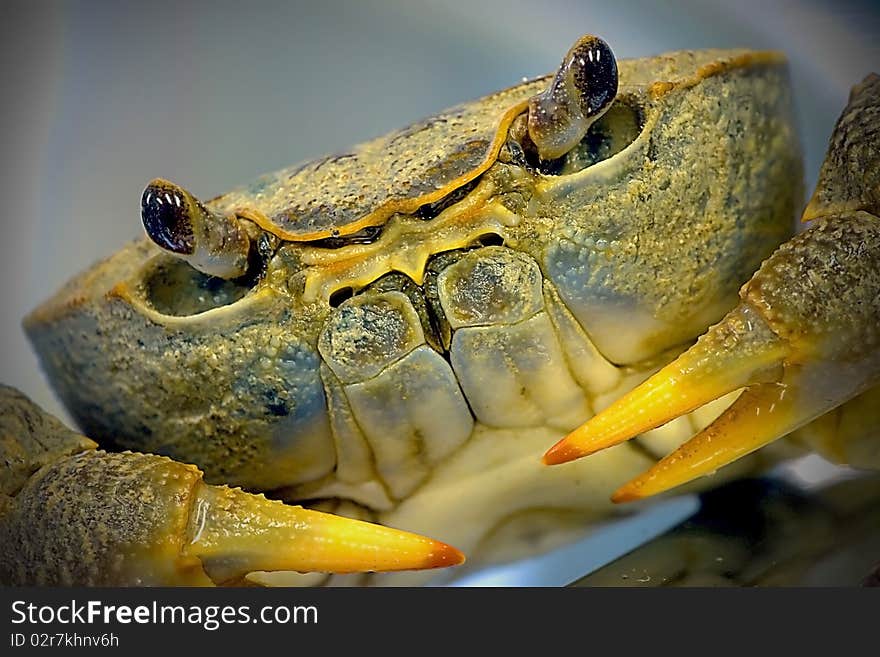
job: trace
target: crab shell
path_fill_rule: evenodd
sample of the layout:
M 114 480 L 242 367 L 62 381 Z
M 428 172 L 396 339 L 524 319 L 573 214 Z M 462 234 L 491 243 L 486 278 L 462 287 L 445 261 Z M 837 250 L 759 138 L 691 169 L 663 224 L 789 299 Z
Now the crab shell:
M 200 465 L 208 480 L 260 490 L 286 489 L 291 497 L 344 497 L 388 513 L 421 491 L 439 504 L 460 496 L 437 493 L 466 479 L 473 494 L 492 489 L 493 468 L 509 461 L 526 462 L 502 492 L 509 515 L 536 506 L 579 506 L 587 485 L 604 501 L 611 485 L 600 470 L 617 468 L 616 481 L 648 464 L 644 450 L 626 447 L 572 469 L 541 470 L 541 449 L 667 361 L 735 304 L 737 290 L 775 247 L 789 237 L 802 199 L 800 152 L 793 125 L 787 65 L 779 53 L 707 50 L 620 61 L 617 101 L 584 138 L 592 159 L 564 163 L 557 172 L 543 172 L 526 162 L 509 137 L 511 125 L 550 78 L 533 80 L 453 109 L 337 155 L 276 172 L 205 203 L 212 210 L 249 219 L 279 242 L 259 279 L 225 281 L 205 276 L 142 239 L 76 277 L 24 321 L 52 385 L 86 435 L 112 438 L 121 447 L 162 454 Z M 498 391 L 512 386 L 529 399 L 526 411 Z M 372 243 L 344 242 L 369 226 L 379 233 Z M 377 285 L 388 272 L 400 272 L 413 284 Z M 502 456 L 485 445 L 516 440 L 519 446 Z M 551 365 L 520 356 L 537 345 Z M 441 327 L 424 318 L 430 307 L 443 309 Z M 525 501 L 540 481 L 547 498 Z M 420 513 L 412 510 L 398 525 L 418 524 Z M 339 305 L 340 292 L 361 292 Z M 495 245 L 479 247 L 488 234 Z

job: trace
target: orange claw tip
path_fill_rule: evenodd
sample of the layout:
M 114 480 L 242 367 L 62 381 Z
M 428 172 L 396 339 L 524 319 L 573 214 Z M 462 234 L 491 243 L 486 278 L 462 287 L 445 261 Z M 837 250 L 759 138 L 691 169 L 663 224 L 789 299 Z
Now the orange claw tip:
M 555 465 L 562 464 L 593 453 L 596 449 L 583 449 L 573 444 L 573 438 L 577 432 L 573 432 L 558 442 L 545 453 L 542 460 L 545 465 Z
M 454 547 L 439 541 L 433 541 L 434 547 L 426 559 L 424 569 L 442 568 L 460 565 L 465 562 L 466 558 L 461 551 Z

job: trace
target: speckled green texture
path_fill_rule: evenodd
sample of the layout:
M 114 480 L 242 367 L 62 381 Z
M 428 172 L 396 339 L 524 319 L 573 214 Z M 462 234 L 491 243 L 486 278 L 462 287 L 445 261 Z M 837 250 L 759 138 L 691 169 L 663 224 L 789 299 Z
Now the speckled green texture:
M 199 470 L 157 456 L 127 453 L 114 454 L 90 450 L 54 462 L 46 466 L 33 476 L 14 498 L 11 506 L 0 520 L 0 582 L 17 585 L 151 585 L 208 582 L 197 560 L 187 563 L 175 559 L 186 539 L 191 493 L 200 478 Z
M 0 462 L 3 466 L 0 470 L 0 495 L 14 495 L 39 468 L 76 453 L 95 448 L 96 444 L 84 436 L 68 428 L 56 418 L 44 412 L 20 392 L 8 386 L 0 385 Z
M 489 247 L 473 251 L 453 265 L 443 270 L 438 279 L 439 298 L 447 319 L 454 328 L 499 324 L 511 324 L 529 317 L 542 308 L 541 287 L 542 277 L 537 263 L 526 255 L 501 247 Z
M 692 338 L 719 318 L 735 303 L 737 291 L 776 246 L 789 237 L 802 196 L 798 144 L 791 120 L 791 101 L 784 67 L 766 62 L 702 80 L 699 85 L 671 90 L 658 99 L 638 95 L 630 102 L 645 107 L 646 127 L 639 139 L 614 157 L 571 176 L 571 182 L 552 181 L 536 212 L 554 226 L 543 245 L 542 266 L 562 297 L 602 353 L 615 363 L 633 364 Z
M 864 210 L 880 217 L 880 76 L 873 72 L 852 89 L 848 105 L 836 123 L 819 177 L 815 193 L 805 213 L 807 219 L 848 211 Z
M 250 184 L 227 193 L 207 203 L 212 209 L 228 212 L 238 209 L 254 209 L 269 218 L 272 225 L 283 231 L 288 239 L 312 239 L 349 233 L 365 225 L 382 224 L 394 211 L 414 212 L 420 205 L 439 200 L 455 187 L 468 181 L 490 165 L 500 145 L 496 139 L 498 125 L 504 112 L 533 95 L 546 82 L 542 80 L 511 88 L 481 99 L 452 108 L 398 131 L 352 148 L 350 152 L 333 155 L 266 175 Z
M 743 299 L 759 308 L 773 330 L 807 354 L 838 360 L 859 360 L 869 356 L 875 361 L 880 360 L 875 354 L 880 348 L 880 219 L 866 212 L 858 212 L 816 220 L 810 229 L 781 246 L 764 264 L 742 292 Z
M 14 389 L 0 385 L 0 539 L 0 585 L 105 585 L 210 583 L 197 560 L 183 558 L 179 552 L 186 541 L 192 491 L 202 477 L 198 469 L 155 456 L 130 453 L 111 454 L 95 450 L 95 442 L 68 428 Z

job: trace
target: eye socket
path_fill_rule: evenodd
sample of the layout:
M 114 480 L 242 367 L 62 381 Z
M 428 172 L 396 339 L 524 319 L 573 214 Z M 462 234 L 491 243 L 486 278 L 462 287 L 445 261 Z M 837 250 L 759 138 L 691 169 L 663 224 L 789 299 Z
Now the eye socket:
M 609 158 L 620 152 L 636 140 L 644 128 L 644 113 L 636 98 L 630 97 L 620 97 L 603 115 L 592 124 L 580 142 L 563 156 L 550 160 L 540 160 L 534 146 L 528 143 L 522 144 L 522 152 L 527 166 L 543 175 L 556 176 L 571 175 Z
M 143 276 L 142 291 L 144 299 L 153 309 L 162 314 L 180 317 L 192 316 L 213 309 L 228 305 L 240 300 L 254 287 L 254 281 L 246 281 L 242 278 L 230 280 L 208 275 L 195 269 L 185 262 L 172 257 L 161 256 L 150 262 Z

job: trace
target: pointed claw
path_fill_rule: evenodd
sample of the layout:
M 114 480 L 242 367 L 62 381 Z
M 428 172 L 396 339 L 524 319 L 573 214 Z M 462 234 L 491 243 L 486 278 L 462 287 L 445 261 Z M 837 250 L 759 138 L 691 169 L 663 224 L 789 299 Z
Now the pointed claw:
M 0 385 L 0 585 L 105 586 L 199 586 L 240 583 L 249 572 L 276 570 L 354 572 L 436 568 L 461 564 L 465 559 L 459 551 L 443 543 L 403 531 L 292 506 L 234 489 L 204 484 L 199 469 L 161 456 L 128 452 L 103 452 L 93 441 L 69 429 L 16 390 Z
M 713 474 L 718 469 L 776 440 L 829 410 L 828 397 L 817 393 L 800 370 L 795 373 L 787 372 L 783 382 L 759 384 L 746 390 L 730 407 L 709 426 L 663 459 L 648 471 L 620 488 L 612 496 L 613 502 L 628 502 L 658 494 L 702 476 Z
M 191 541 L 186 553 L 198 557 L 212 580 L 219 583 L 238 580 L 253 571 L 350 572 L 385 571 L 435 568 L 457 565 L 465 561 L 462 553 L 449 545 L 418 535 L 362 521 L 354 520 L 286 504 L 225 487 L 201 486 L 190 523 Z
M 747 305 L 742 305 L 733 311 L 679 358 L 564 438 L 544 454 L 544 462 L 549 465 L 560 464 L 612 446 L 655 428 L 710 402 L 727 393 L 753 384 L 777 380 L 781 375 L 781 365 L 789 349 L 770 329 L 754 309 Z

